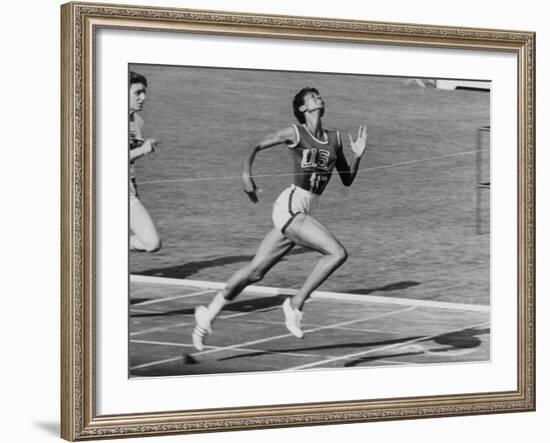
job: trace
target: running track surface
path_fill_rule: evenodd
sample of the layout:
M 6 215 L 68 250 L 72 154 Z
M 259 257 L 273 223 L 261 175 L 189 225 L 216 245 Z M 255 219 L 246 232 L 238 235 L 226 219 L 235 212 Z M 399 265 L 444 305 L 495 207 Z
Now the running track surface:
M 223 310 L 202 352 L 195 351 L 191 341 L 195 306 L 209 302 L 221 284 L 216 282 L 204 282 L 140 276 L 132 276 L 129 323 L 130 377 L 190 375 L 263 371 L 287 371 L 307 369 L 436 364 L 490 361 L 490 314 L 488 306 L 400 298 L 397 292 L 388 297 L 383 293 L 364 295 L 316 292 L 304 308 L 304 339 L 298 340 L 286 330 L 281 305 L 289 290 L 265 287 L 250 287 Z

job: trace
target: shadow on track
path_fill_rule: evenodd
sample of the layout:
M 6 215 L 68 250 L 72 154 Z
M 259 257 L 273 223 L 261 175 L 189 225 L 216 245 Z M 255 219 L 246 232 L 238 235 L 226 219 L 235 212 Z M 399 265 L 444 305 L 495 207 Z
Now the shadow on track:
M 416 336 L 406 337 L 401 338 L 376 342 L 360 342 L 352 343 L 317 346 L 283 349 L 271 349 L 264 351 L 255 352 L 231 356 L 219 359 L 217 360 L 220 361 L 231 360 L 240 358 L 261 356 L 272 353 L 291 353 L 313 351 L 337 349 L 359 349 L 372 347 L 394 345 L 421 338 Z
M 420 282 L 412 281 L 403 281 L 401 282 L 391 283 L 383 286 L 370 288 L 356 289 L 346 290 L 346 292 L 353 294 L 363 295 L 367 295 L 376 292 L 388 292 L 402 290 L 417 286 L 421 284 Z
M 194 261 L 178 265 L 161 268 L 156 268 L 135 272 L 135 275 L 152 276 L 171 278 L 184 279 L 204 269 L 219 267 L 241 262 L 250 262 L 254 257 L 254 255 L 248 254 L 246 255 L 239 255 L 219 257 L 198 261 Z M 303 248 L 299 248 L 288 253 L 282 260 L 285 260 L 288 256 L 298 255 L 310 252 L 310 250 Z
M 459 331 L 455 331 L 438 336 L 430 339 L 424 340 L 418 343 L 427 342 L 425 343 L 433 342 L 438 345 L 448 345 L 443 347 L 438 347 L 431 349 L 419 349 L 408 352 L 390 353 L 382 355 L 370 356 L 366 356 L 346 363 L 343 367 L 353 367 L 361 364 L 384 359 L 408 356 L 422 355 L 426 353 L 434 354 L 441 353 L 442 355 L 446 353 L 452 353 L 456 351 L 471 349 L 479 347 L 482 342 L 477 336 L 490 333 L 490 328 L 469 328 Z
M 263 351 L 241 354 L 218 359 L 218 361 L 224 361 L 250 357 L 256 357 L 266 355 L 272 353 L 280 353 L 301 352 L 325 350 L 338 349 L 357 349 L 388 346 L 418 340 L 422 336 L 412 336 L 397 339 L 375 342 L 366 342 L 308 347 L 285 349 L 271 349 Z M 462 330 L 443 334 L 434 338 L 419 341 L 416 344 L 424 342 L 434 342 L 437 344 L 448 346 L 430 350 L 431 353 L 440 352 L 442 353 L 462 349 L 469 349 L 479 347 L 482 342 L 477 336 L 490 333 L 490 329 L 469 328 Z M 408 352 L 390 353 L 381 355 L 371 356 L 367 356 L 345 363 L 343 367 L 352 367 L 361 364 L 383 359 L 424 354 L 424 350 L 416 350 Z
M 223 316 L 226 312 L 226 311 L 238 313 L 244 313 L 271 308 L 278 309 L 284 301 L 285 297 L 284 295 L 275 295 L 252 299 L 238 301 L 228 304 L 224 307 L 221 315 Z M 156 313 L 137 314 L 131 314 L 131 318 L 157 317 L 161 316 L 184 315 L 194 315 L 195 306 L 188 308 L 175 310 Z

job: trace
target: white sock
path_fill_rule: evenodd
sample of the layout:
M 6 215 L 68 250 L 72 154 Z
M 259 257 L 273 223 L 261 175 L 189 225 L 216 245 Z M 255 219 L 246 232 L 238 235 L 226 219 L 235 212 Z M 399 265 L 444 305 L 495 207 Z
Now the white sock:
M 211 320 L 211 322 L 217 317 L 219 313 L 228 302 L 223 296 L 223 295 L 222 291 L 219 291 L 211 302 L 207 308 L 209 316 Z

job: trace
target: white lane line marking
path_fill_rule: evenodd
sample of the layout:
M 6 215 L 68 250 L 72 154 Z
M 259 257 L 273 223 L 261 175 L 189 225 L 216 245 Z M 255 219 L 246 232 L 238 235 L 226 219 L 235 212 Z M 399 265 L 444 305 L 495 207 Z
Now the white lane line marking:
M 420 342 L 430 340 L 443 334 L 447 334 L 465 329 L 469 329 L 488 325 L 487 321 L 482 323 L 470 326 L 453 331 L 445 332 L 440 332 L 436 334 L 425 336 L 400 343 L 373 348 L 368 350 L 336 357 L 325 359 L 317 362 L 301 365 L 286 369 L 284 370 L 297 370 L 310 368 L 330 363 L 341 360 L 345 360 L 378 352 L 406 347 Z
M 236 350 L 240 348 L 245 347 L 289 337 L 293 337 L 292 333 L 288 333 L 257 340 L 255 340 L 235 345 L 234 345 L 201 351 L 193 354 L 195 356 L 205 355 L 228 350 Z M 410 307 L 374 316 L 364 317 L 339 323 L 328 326 L 317 327 L 312 329 L 304 330 L 305 333 L 311 333 L 326 329 L 335 328 L 341 325 L 343 326 L 349 324 L 378 319 L 390 316 L 409 311 L 415 310 L 415 307 Z M 144 364 L 148 367 L 157 365 L 178 360 L 182 357 L 173 357 L 173 358 L 150 362 Z M 141 367 L 146 367 L 142 365 Z
M 419 365 L 419 363 L 413 363 L 405 362 L 397 360 L 391 360 L 381 359 L 377 359 L 376 362 L 388 365 L 396 366 L 411 365 Z
M 141 309 L 131 309 L 133 315 L 134 314 L 144 314 L 153 315 L 162 313 L 162 311 L 157 311 Z M 134 318 L 133 320 L 135 320 Z
M 140 369 L 152 366 L 160 365 L 166 363 L 175 362 L 173 361 L 181 360 L 182 356 L 180 356 L 176 358 L 173 357 L 153 362 L 134 366 L 129 369 L 132 370 Z
M 436 160 L 472 154 L 482 151 L 489 151 L 482 149 L 477 150 L 465 151 L 460 152 L 411 160 L 366 168 L 362 169 L 363 172 L 386 169 L 394 167 L 402 166 L 426 162 Z M 153 184 L 174 183 L 209 181 L 241 179 L 243 178 L 240 176 L 223 176 L 221 177 L 207 177 L 187 178 L 183 178 L 163 180 L 158 180 L 138 182 L 138 186 L 149 185 Z M 260 174 L 254 175 L 254 178 L 259 178 L 280 177 L 301 175 L 302 174 L 288 173 L 282 173 L 280 174 Z M 363 175 L 358 178 L 364 177 L 364 173 Z
M 396 305 L 425 307 L 428 308 L 453 310 L 479 312 L 490 312 L 490 306 L 483 305 L 456 303 L 428 300 L 369 295 L 352 294 L 326 291 L 314 291 L 311 296 L 312 298 L 327 299 L 332 299 L 372 303 Z M 178 279 L 150 276 L 130 275 L 131 282 L 140 283 L 149 283 L 179 286 L 188 286 L 200 288 L 209 288 L 213 290 L 224 289 L 225 283 L 202 281 L 196 280 Z M 242 292 L 247 293 L 255 293 L 261 295 L 293 295 L 298 292 L 294 289 L 288 289 L 250 285 Z
M 194 324 L 194 319 L 190 322 L 181 322 L 167 326 L 151 328 L 146 330 L 137 331 L 129 334 L 131 336 L 143 335 L 152 332 L 166 331 L 167 330 L 181 327 L 182 326 L 190 325 Z M 278 307 L 270 307 L 266 308 L 244 312 L 240 312 L 231 314 L 220 315 L 217 320 L 224 319 L 229 319 L 243 316 L 256 313 L 260 313 L 278 309 Z M 162 312 L 155 312 L 155 314 L 160 314 L 161 316 Z
M 237 351 L 246 352 L 283 355 L 299 357 L 319 358 L 324 356 L 318 354 L 306 353 L 289 352 L 275 351 L 266 350 L 262 349 L 246 348 L 239 348 Z M 131 343 L 161 346 L 172 347 L 193 348 L 193 343 L 181 343 L 165 341 L 151 340 L 141 340 L 131 340 Z M 221 349 L 220 347 L 210 346 L 205 346 L 213 349 Z M 131 367 L 131 369 L 135 369 L 139 367 Z M 139 365 L 140 368 L 145 366 Z M 148 365 L 147 363 L 144 365 Z
M 377 333 L 387 333 L 391 331 L 377 329 L 346 327 L 342 326 L 337 328 L 338 329 L 344 331 L 364 332 Z M 279 322 L 275 321 L 259 320 L 248 320 L 246 319 L 242 322 L 250 323 L 280 325 L 284 325 L 284 322 L 280 321 Z M 305 328 L 314 328 L 320 325 L 309 324 L 305 324 L 301 325 Z
M 214 289 L 209 289 L 207 290 L 203 290 L 187 294 L 182 294 L 175 296 L 166 297 L 162 298 L 149 300 L 142 302 L 136 303 L 130 306 L 131 310 L 135 307 L 142 307 L 142 306 L 165 302 L 184 298 L 188 298 L 209 293 L 214 292 Z
M 154 332 L 163 332 L 168 330 L 183 327 L 181 326 L 191 325 L 194 323 L 192 322 L 179 322 L 179 323 L 168 325 L 170 326 L 155 327 L 153 328 L 136 331 L 129 334 L 131 338 L 132 337 L 136 336 L 143 335 Z
M 327 329 L 331 329 L 350 324 L 382 318 L 404 312 L 410 311 L 416 308 L 411 307 L 371 317 L 365 317 L 325 326 L 321 326 L 309 329 L 305 329 L 303 333 L 312 333 Z M 276 340 L 288 337 L 294 337 L 290 332 L 285 334 L 279 335 L 257 340 L 251 341 L 236 345 L 232 345 L 224 348 L 220 348 L 216 350 L 199 352 L 193 355 L 203 355 L 228 349 L 234 349 L 242 347 Z

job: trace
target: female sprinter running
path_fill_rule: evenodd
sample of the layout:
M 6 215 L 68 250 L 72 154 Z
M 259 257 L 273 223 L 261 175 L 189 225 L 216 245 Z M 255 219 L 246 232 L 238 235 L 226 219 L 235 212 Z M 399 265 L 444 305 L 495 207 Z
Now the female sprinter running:
M 274 265 L 297 244 L 320 252 L 323 256 L 295 295 L 286 299 L 282 306 L 287 329 L 296 337 L 302 338 L 304 334 L 301 328 L 302 310 L 305 302 L 312 292 L 328 278 L 347 258 L 347 251 L 330 230 L 313 217 L 312 212 L 329 180 L 334 167 L 338 170 L 342 183 L 349 187 L 354 180 L 367 143 L 367 126 L 360 126 L 356 141 L 349 137 L 354 157 L 349 165 L 344 155 L 340 131 L 324 130 L 321 120 L 326 107 L 317 89 L 305 87 L 295 95 L 293 102 L 294 114 L 300 124 L 288 127 L 266 137 L 249 151 L 245 158 L 243 174 L 244 190 L 252 202 L 258 202 L 257 188 L 252 176 L 252 164 L 259 151 L 285 143 L 291 153 L 294 165 L 294 175 L 293 184 L 283 191 L 274 204 L 272 216 L 275 227 L 264 238 L 252 262 L 234 274 L 229 280 L 223 290 L 219 291 L 208 306 L 198 306 L 195 311 L 196 324 L 192 336 L 194 346 L 199 351 L 203 349 L 205 336 L 212 332 L 212 324 L 224 305 L 234 299 L 247 285 L 260 281 L 268 271 Z
M 158 232 L 151 217 L 144 206 L 139 199 L 135 179 L 134 162 L 139 158 L 152 152 L 156 149 L 157 142 L 153 139 L 144 140 L 142 136 L 143 120 L 137 113 L 142 110 L 146 99 L 146 95 L 147 81 L 145 77 L 134 72 L 130 72 L 129 107 L 129 121 L 130 177 L 129 189 L 130 195 L 130 228 L 133 234 L 130 235 L 130 250 L 154 252 L 160 249 L 161 243 Z

